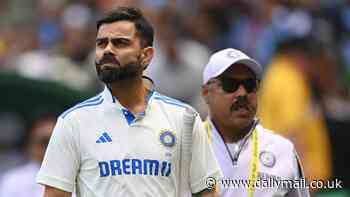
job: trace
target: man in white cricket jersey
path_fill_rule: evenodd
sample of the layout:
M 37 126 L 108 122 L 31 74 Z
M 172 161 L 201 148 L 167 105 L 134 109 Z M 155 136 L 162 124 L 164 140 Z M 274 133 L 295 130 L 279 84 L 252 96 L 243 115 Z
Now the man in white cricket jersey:
M 205 68 L 203 74 L 203 78 L 202 95 L 208 105 L 209 110 L 209 114 L 205 124 L 208 133 L 209 139 L 213 146 L 216 155 L 224 175 L 224 180 L 217 182 L 221 184 L 221 196 L 229 197 L 236 196 L 260 196 L 268 197 L 287 196 L 302 197 L 309 196 L 309 191 L 305 188 L 301 188 L 304 181 L 302 170 L 296 153 L 293 144 L 288 140 L 268 130 L 263 128 L 256 116 L 257 102 L 257 93 L 262 74 L 262 68 L 257 62 L 238 50 L 232 49 L 224 49 L 213 54 Z M 282 182 L 285 180 L 294 180 L 289 182 Z
M 137 8 L 119 7 L 97 22 L 96 55 L 96 68 L 99 78 L 107 85 L 102 93 L 69 109 L 59 117 L 37 178 L 38 183 L 45 185 L 45 197 L 69 197 L 72 192 L 76 192 L 77 196 L 90 197 L 143 197 L 147 196 L 158 197 L 216 196 L 216 192 L 209 189 L 206 184 L 207 177 L 221 178 L 222 174 L 210 145 L 203 125 L 198 114 L 189 106 L 174 99 L 165 96 L 153 90 L 142 75 L 154 55 L 153 40 L 154 32 L 152 27 Z

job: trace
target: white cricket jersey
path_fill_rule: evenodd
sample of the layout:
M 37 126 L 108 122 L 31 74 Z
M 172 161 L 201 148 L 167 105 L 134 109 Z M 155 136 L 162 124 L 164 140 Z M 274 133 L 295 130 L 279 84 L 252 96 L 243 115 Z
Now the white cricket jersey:
M 259 183 L 261 187 L 255 189 L 253 197 L 279 197 L 283 196 L 300 197 L 308 197 L 309 193 L 308 189 L 302 188 L 288 188 L 288 186 L 283 186 L 277 187 L 278 180 L 294 180 L 303 178 L 303 175 L 296 152 L 292 143 L 287 139 L 263 128 L 259 123 L 256 127 L 258 138 L 258 169 L 257 174 L 260 180 L 269 180 L 267 181 L 260 181 Z M 218 161 L 224 174 L 224 180 L 228 180 L 232 182 L 227 185 L 220 184 L 221 197 L 244 196 L 248 196 L 248 186 L 243 184 L 249 179 L 251 171 L 252 153 L 253 145 L 252 132 L 236 143 L 231 144 L 227 144 L 227 149 L 221 136 L 218 132 L 214 125 L 208 118 L 207 122 L 209 126 L 208 133 L 209 137 Z M 235 165 L 227 151 L 231 151 L 231 156 L 237 152 L 241 143 L 244 144 L 241 149 L 237 160 Z M 272 183 L 273 181 L 275 185 L 266 185 Z M 271 186 L 277 186 L 273 188 L 267 188 Z M 245 137 L 247 140 L 245 144 L 244 141 Z M 303 184 L 303 180 L 298 183 Z
M 102 93 L 69 109 L 59 117 L 47 149 L 44 160 L 37 178 L 38 183 L 51 186 L 71 193 L 75 189 L 78 197 L 135 197 L 145 196 L 160 197 L 191 196 L 191 193 L 196 193 L 206 189 L 205 181 L 206 177 L 215 177 L 219 178 L 222 174 L 212 149 L 208 141 L 204 127 L 198 114 L 195 118 L 191 132 L 192 140 L 190 165 L 186 167 L 181 167 L 181 170 L 189 169 L 188 177 L 181 177 L 180 165 L 183 158 L 181 154 L 181 136 L 184 131 L 184 125 L 183 116 L 190 107 L 176 100 L 162 95 L 154 91 L 150 94 L 146 111 L 135 116 L 118 102 L 111 94 L 110 89 L 106 88 Z

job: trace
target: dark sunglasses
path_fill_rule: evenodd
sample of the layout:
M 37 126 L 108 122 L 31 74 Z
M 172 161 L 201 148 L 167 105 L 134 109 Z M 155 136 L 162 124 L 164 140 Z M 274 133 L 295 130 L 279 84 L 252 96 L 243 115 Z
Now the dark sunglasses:
M 258 87 L 258 80 L 254 79 L 251 78 L 251 79 L 240 80 L 232 78 L 222 77 L 217 79 L 221 82 L 221 84 L 222 88 L 225 92 L 230 93 L 237 91 L 241 84 L 242 85 L 248 93 L 255 92 L 257 91 Z

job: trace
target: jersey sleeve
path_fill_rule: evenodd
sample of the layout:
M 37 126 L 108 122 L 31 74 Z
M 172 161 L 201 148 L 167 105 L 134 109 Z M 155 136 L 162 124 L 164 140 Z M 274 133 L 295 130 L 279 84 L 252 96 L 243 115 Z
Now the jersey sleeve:
M 78 148 L 78 138 L 73 134 L 78 134 L 73 129 L 72 125 L 65 119 L 59 118 L 57 122 L 52 135 L 45 154 L 43 162 L 39 172 L 37 176 L 37 182 L 41 184 L 46 185 L 63 190 L 69 192 L 73 192 L 75 184 L 77 173 L 79 169 L 80 163 L 80 159 Z
M 206 180 L 209 177 L 215 178 L 217 180 L 223 177 L 220 167 L 217 161 L 213 150 L 210 144 L 203 124 L 199 116 L 196 116 L 193 129 L 193 136 L 192 155 L 190 167 L 190 186 L 193 193 L 197 193 L 207 189 Z

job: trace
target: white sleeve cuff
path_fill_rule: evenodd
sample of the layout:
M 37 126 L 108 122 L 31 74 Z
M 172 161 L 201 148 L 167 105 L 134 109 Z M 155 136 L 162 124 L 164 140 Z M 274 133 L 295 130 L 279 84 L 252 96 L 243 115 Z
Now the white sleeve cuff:
M 74 190 L 74 184 L 72 184 L 67 181 L 65 181 L 56 177 L 55 177 L 39 174 L 36 180 L 38 184 L 46 185 L 62 190 L 67 192 L 71 192 L 71 194 Z

